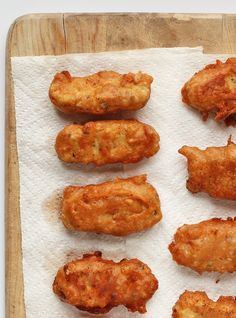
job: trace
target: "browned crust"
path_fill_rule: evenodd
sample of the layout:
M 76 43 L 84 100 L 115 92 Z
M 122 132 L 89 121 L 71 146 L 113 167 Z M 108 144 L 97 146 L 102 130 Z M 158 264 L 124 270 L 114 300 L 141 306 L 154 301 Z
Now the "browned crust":
M 92 254 L 85 254 L 82 259 L 78 259 L 70 262 L 60 268 L 55 278 L 53 285 L 53 291 L 60 299 L 78 308 L 95 314 L 108 312 L 114 307 L 120 305 L 124 305 L 128 310 L 133 312 L 138 311 L 141 313 L 146 313 L 146 303 L 154 294 L 158 287 L 158 282 L 147 265 L 136 259 L 128 260 L 124 259 L 117 263 L 111 260 L 102 259 L 102 252 L 96 252 Z
M 59 158 L 65 162 L 84 163 L 84 164 L 93 163 L 99 166 L 101 165 L 115 163 L 134 163 L 154 155 L 159 149 L 159 136 L 155 130 L 150 126 L 139 121 L 130 119 L 131 120 L 109 120 L 89 122 L 83 125 L 75 124 L 66 126 L 62 131 L 60 131 L 56 139 L 55 148 Z
M 222 296 L 215 302 L 208 298 L 207 293 L 198 291 L 193 292 L 189 291 L 185 291 L 180 297 L 173 308 L 172 314 L 172 318 L 205 318 L 236 318 L 236 302 L 235 297 L 226 296 Z
M 144 107 L 150 97 L 151 89 L 151 85 L 153 78 L 149 75 L 140 72 L 136 73 L 121 74 L 111 71 L 102 71 L 95 74 L 84 77 L 72 77 L 68 71 L 64 71 L 56 74 L 49 88 L 49 96 L 52 102 L 57 108 L 59 110 L 65 113 L 75 114 L 78 113 L 89 113 L 97 115 L 112 113 L 122 110 L 136 110 Z
M 196 147 L 183 146 L 179 151 L 179 153 L 185 156 L 188 161 L 188 169 L 189 177 L 186 185 L 189 191 L 193 193 L 200 192 L 205 192 L 214 198 L 223 199 L 236 200 L 236 146 L 233 142 L 230 135 L 226 146 L 218 147 L 209 147 L 204 150 L 202 150 Z
M 156 191 L 150 184 L 146 182 L 146 175 L 141 175 L 124 179 L 117 179 L 99 184 L 95 185 L 79 186 L 70 186 L 65 188 L 62 203 L 62 220 L 65 227 L 71 230 L 96 232 L 122 236 L 148 229 L 161 220 L 162 216 L 159 197 Z
M 208 65 L 202 70 L 194 74 L 194 76 L 187 82 L 186 82 L 181 91 L 183 102 L 195 108 L 201 112 L 205 121 L 211 112 L 215 113 L 215 121 L 224 120 L 227 125 L 236 125 L 236 58 L 230 58 L 224 63 L 218 60 L 213 64 Z
M 222 273 L 227 272 L 236 272 L 236 248 L 235 244 L 236 238 L 236 218 L 229 218 L 225 220 L 214 218 L 209 220 L 201 222 L 197 224 L 184 225 L 178 228 L 174 236 L 174 241 L 169 245 L 169 249 L 172 255 L 174 261 L 175 261 L 180 265 L 186 266 L 200 273 L 205 271 L 210 272 L 214 272 L 213 271 Z

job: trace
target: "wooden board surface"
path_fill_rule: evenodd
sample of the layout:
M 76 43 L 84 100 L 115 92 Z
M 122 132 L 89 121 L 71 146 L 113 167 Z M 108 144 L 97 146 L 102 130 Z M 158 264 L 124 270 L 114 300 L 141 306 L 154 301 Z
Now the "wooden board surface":
M 14 99 L 10 60 L 11 56 L 42 55 L 56 55 L 68 53 L 93 52 L 158 47 L 203 46 L 205 53 L 236 53 L 236 15 L 206 14 L 160 14 L 154 13 L 146 14 L 127 14 L 36 14 L 20 17 L 13 23 L 9 31 L 7 43 L 6 78 L 6 209 L 6 318 L 25 318 L 22 266 L 21 239 L 19 201 L 19 179 L 15 127 L 15 118 Z

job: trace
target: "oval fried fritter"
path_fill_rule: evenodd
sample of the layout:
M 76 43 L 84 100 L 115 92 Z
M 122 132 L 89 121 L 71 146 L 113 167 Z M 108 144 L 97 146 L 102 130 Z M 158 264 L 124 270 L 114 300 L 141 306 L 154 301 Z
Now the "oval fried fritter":
M 198 291 L 194 292 L 189 291 L 185 291 L 180 297 L 173 308 L 172 318 L 236 318 L 236 301 L 234 297 L 226 296 L 222 296 L 215 302 L 208 298 L 207 293 Z
M 154 294 L 158 287 L 158 281 L 152 273 L 149 267 L 137 259 L 123 260 L 117 263 L 111 260 L 103 260 L 99 251 L 92 254 L 84 255 L 82 259 L 78 259 L 70 262 L 59 269 L 53 284 L 53 292 L 62 300 L 76 307 L 81 310 L 87 311 L 94 314 L 105 313 L 109 311 L 114 307 L 121 305 L 125 306 L 130 311 L 144 313 L 146 312 L 146 303 Z
M 224 63 L 218 60 L 213 64 L 208 65 L 202 70 L 197 73 L 186 83 L 182 89 L 182 96 L 183 102 L 197 109 L 203 114 L 203 118 L 206 120 L 210 112 L 216 113 L 215 120 L 224 120 L 228 124 L 236 125 L 236 58 L 230 58 Z
M 212 219 L 195 224 L 187 225 L 186 224 L 179 228 L 175 234 L 173 242 L 168 246 L 173 258 L 178 264 L 189 267 L 199 273 L 206 271 L 209 272 L 213 272 L 213 271 L 222 273 L 227 272 L 232 272 L 236 271 L 236 218 L 234 219 L 229 218 L 226 220 L 216 219 Z
M 124 179 L 118 179 L 102 183 L 97 185 L 79 186 L 70 186 L 65 188 L 63 197 L 62 208 L 62 220 L 66 228 L 79 231 L 87 231 L 110 234 L 118 236 L 122 236 L 137 232 L 149 228 L 161 220 L 162 216 L 160 208 L 160 203 L 158 195 L 155 189 L 150 184 L 146 182 L 146 176 L 142 175 Z
M 142 108 L 146 104 L 149 99 L 151 90 L 151 85 L 153 78 L 149 75 L 139 72 L 135 74 L 131 73 L 125 74 L 121 74 L 111 71 L 102 71 L 86 77 L 72 77 L 68 71 L 64 71 L 55 75 L 54 79 L 51 84 L 49 91 L 49 95 L 52 102 L 59 110 L 65 113 L 89 113 L 98 115 L 111 113 L 123 110 L 136 110 Z
M 194 193 L 199 192 L 205 192 L 214 198 L 236 200 L 236 146 L 229 137 L 228 145 L 221 147 L 209 147 L 204 150 L 200 150 L 199 148 L 195 147 L 183 146 L 179 151 L 179 153 L 185 156 L 188 160 L 188 168 L 189 178 L 186 185 L 188 190 Z
M 152 127 L 136 120 L 107 120 L 101 121 L 89 122 L 84 125 L 74 124 L 65 127 L 57 136 L 55 148 L 59 158 L 65 162 L 78 163 L 93 163 L 99 166 L 101 165 L 115 163 L 134 163 L 139 161 L 146 157 L 149 157 L 155 154 L 159 149 L 159 136 Z

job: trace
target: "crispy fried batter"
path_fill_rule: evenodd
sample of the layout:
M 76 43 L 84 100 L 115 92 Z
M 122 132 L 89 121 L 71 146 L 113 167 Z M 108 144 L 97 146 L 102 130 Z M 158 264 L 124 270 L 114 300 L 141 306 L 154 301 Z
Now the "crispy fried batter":
M 189 225 L 184 225 L 178 229 L 174 237 L 174 241 L 168 246 L 173 258 L 178 264 L 186 266 L 200 273 L 205 271 L 210 272 L 214 271 L 222 273 L 227 272 L 232 272 L 236 271 L 236 218 L 234 219 L 229 218 L 226 220 L 216 219 L 212 219 L 195 224 Z
M 82 231 L 87 231 L 117 235 L 122 236 L 144 230 L 152 226 L 161 220 L 162 216 L 158 194 L 150 184 L 146 182 L 146 176 L 143 175 L 125 179 L 118 179 L 111 181 L 96 185 L 89 185 L 84 187 L 80 186 L 70 186 L 65 188 L 64 192 L 62 208 L 62 220 L 64 224 L 68 229 Z
M 94 254 L 84 255 L 82 259 L 78 259 L 70 262 L 59 269 L 53 284 L 53 292 L 62 300 L 82 310 L 97 314 L 101 313 L 105 313 L 109 311 L 115 306 L 124 305 L 128 310 L 133 312 L 138 311 L 141 313 L 146 313 L 146 303 L 154 294 L 158 287 L 158 281 L 152 273 L 149 267 L 137 259 L 123 260 L 117 263 L 111 260 L 103 260 L 100 252 L 95 252 Z
M 208 298 L 207 294 L 204 292 L 198 292 L 200 291 L 193 292 L 189 291 L 185 291 L 180 297 L 173 308 L 172 317 L 175 318 L 236 318 L 236 302 L 234 297 L 226 296 L 222 296 L 215 302 Z
M 236 125 L 236 58 L 230 58 L 224 63 L 218 60 L 213 64 L 208 65 L 202 70 L 197 73 L 186 83 L 182 89 L 182 94 L 183 102 L 197 109 L 203 114 L 203 118 L 207 118 L 210 112 L 216 113 L 215 120 L 225 120 L 226 124 Z
M 55 147 L 59 158 L 66 162 L 89 163 L 93 163 L 99 166 L 102 165 L 112 163 L 134 163 L 139 161 L 146 157 L 149 157 L 155 154 L 159 149 L 159 136 L 152 127 L 136 120 L 109 120 L 105 121 L 88 122 L 84 125 L 75 124 L 67 126 L 58 134 Z
M 184 146 L 178 151 L 188 159 L 188 168 L 189 178 L 187 181 L 187 186 L 188 190 L 194 193 L 199 192 L 205 192 L 214 198 L 236 200 L 236 146 L 229 137 L 227 146 L 221 147 L 209 147 L 204 150 L 200 150 L 199 148 L 195 147 Z
M 72 77 L 68 71 L 64 71 L 55 75 L 54 79 L 51 84 L 49 91 L 49 95 L 52 102 L 60 111 L 67 113 L 89 113 L 98 115 L 116 112 L 120 110 L 136 110 L 144 107 L 150 97 L 151 85 L 153 78 L 149 75 L 139 72 L 135 74 L 131 73 L 125 74 L 121 74 L 111 71 L 102 71 L 86 77 Z

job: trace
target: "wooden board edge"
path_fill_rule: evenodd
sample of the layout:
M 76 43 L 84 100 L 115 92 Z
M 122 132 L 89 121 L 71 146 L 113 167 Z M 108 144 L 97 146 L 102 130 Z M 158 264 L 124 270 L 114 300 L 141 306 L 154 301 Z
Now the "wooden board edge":
M 89 17 L 90 16 L 105 16 L 103 17 L 110 16 L 141 16 L 139 15 L 148 16 L 157 16 L 161 18 L 173 18 L 179 20 L 186 21 L 192 19 L 223 19 L 223 17 L 236 17 L 236 14 L 211 13 L 170 13 L 148 12 L 108 12 L 104 13 L 100 12 L 82 12 L 74 13 L 76 12 L 54 13 L 45 13 L 31 13 L 22 15 L 16 18 L 12 23 L 9 29 L 8 34 L 7 41 L 9 41 L 10 36 L 16 24 L 20 23 L 23 20 L 37 19 L 46 18 L 54 18 L 60 15 L 67 17 L 72 16 L 84 17 L 85 16 Z
M 20 16 L 15 19 L 12 24 L 13 25 L 17 23 L 22 20 L 26 19 L 45 18 L 56 17 L 61 14 L 67 15 L 80 16 L 125 16 L 130 15 L 128 16 L 147 15 L 154 16 L 158 15 L 159 17 L 168 18 L 166 17 L 172 18 L 176 18 L 184 20 L 186 20 L 190 18 L 204 18 L 208 19 L 210 18 L 214 19 L 219 18 L 221 19 L 223 15 L 222 13 L 170 13 L 148 12 L 108 12 L 104 13 L 100 12 L 81 12 L 75 13 L 75 12 L 53 13 L 45 13 L 41 12 L 43 13 L 31 13 L 23 15 Z M 224 14 L 227 15 L 234 16 L 234 14 Z
M 23 284 L 22 256 L 21 245 L 20 213 L 19 202 L 19 184 L 18 180 L 19 176 L 19 170 L 16 141 L 16 130 L 14 96 L 12 93 L 13 89 L 13 85 L 11 73 L 11 51 L 10 47 L 13 33 L 16 24 L 19 19 L 18 17 L 12 24 L 9 29 L 6 42 L 6 60 L 5 89 L 6 93 L 5 110 L 5 317 L 10 318 L 25 317 L 24 295 Z M 12 146 L 13 143 L 16 146 Z

